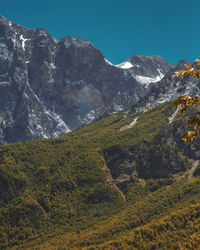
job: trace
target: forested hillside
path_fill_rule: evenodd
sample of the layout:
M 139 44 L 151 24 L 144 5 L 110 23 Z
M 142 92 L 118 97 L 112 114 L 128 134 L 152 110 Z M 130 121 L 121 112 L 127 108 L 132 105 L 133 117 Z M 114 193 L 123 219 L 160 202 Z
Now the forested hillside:
M 200 188 L 199 141 L 184 144 L 181 140 L 181 136 L 187 128 L 185 123 L 179 115 L 175 116 L 175 109 L 170 102 L 139 113 L 133 113 L 129 110 L 122 111 L 105 117 L 96 122 L 55 139 L 45 139 L 0 146 L 0 248 L 5 249 L 68 249 L 72 248 L 105 249 L 129 248 L 134 249 L 159 249 L 167 246 L 171 249 L 182 247 L 197 248 L 199 241 L 199 218 L 200 210 L 199 199 Z

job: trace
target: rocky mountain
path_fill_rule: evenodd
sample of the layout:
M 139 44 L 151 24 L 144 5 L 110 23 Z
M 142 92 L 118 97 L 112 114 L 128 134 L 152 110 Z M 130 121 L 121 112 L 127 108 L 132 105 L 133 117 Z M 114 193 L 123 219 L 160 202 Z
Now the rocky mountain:
M 104 58 L 103 54 L 93 45 L 89 41 L 79 38 L 65 37 L 59 41 L 53 38 L 48 32 L 41 28 L 33 30 L 22 27 L 0 16 L 0 144 L 42 138 L 57 137 L 92 121 L 106 114 L 113 113 L 132 106 L 132 113 L 149 107 L 153 107 L 184 94 L 195 95 L 200 94 L 200 82 L 189 76 L 183 79 L 175 77 L 177 70 L 183 69 L 187 61 L 181 60 L 175 67 L 160 56 L 143 56 L 135 55 L 119 65 L 114 65 Z
M 106 113 L 112 113 L 130 106 L 136 103 L 149 93 L 152 84 L 160 81 L 169 71 L 173 69 L 173 65 L 169 63 L 160 56 L 132 56 L 126 61 L 118 65 L 114 65 L 107 61 L 99 50 L 87 40 L 67 36 L 58 41 L 51 36 L 48 32 L 41 28 L 33 30 L 25 28 L 10 21 L 0 16 L 0 144 L 39 138 L 57 137 L 81 126 Z

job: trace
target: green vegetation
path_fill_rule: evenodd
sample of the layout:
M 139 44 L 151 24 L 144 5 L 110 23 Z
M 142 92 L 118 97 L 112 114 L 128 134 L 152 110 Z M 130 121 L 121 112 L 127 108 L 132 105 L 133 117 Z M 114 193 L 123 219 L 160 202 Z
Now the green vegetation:
M 200 186 L 200 179 L 199 178 L 190 182 L 184 181 L 179 182 L 166 187 L 162 187 L 158 190 L 145 195 L 142 199 L 136 200 L 133 204 L 129 205 L 116 215 L 106 220 L 102 224 L 98 224 L 89 229 L 85 230 L 78 234 L 74 233 L 67 233 L 62 236 L 53 239 L 40 245 L 41 249 L 55 249 L 59 246 L 67 249 L 71 247 L 75 248 L 78 247 L 89 249 L 106 249 L 120 247 L 116 249 L 127 249 L 131 246 L 136 249 L 158 249 L 167 247 L 167 249 L 179 249 L 179 244 L 186 245 L 188 239 L 196 233 L 198 236 L 200 222 L 199 218 L 200 212 L 199 196 Z
M 110 115 L 96 122 L 72 132 L 57 139 L 46 139 L 0 146 L 0 248 L 25 249 L 63 249 L 88 247 L 89 249 L 100 248 L 123 248 L 128 249 L 128 247 L 143 248 L 151 242 L 153 250 L 163 245 L 171 231 L 176 225 L 172 218 L 180 218 L 183 213 L 191 215 L 193 219 L 188 218 L 186 225 L 190 222 L 198 226 L 198 219 L 195 213 L 199 208 L 200 178 L 198 173 L 198 167 L 194 170 L 193 177 L 189 178 L 189 172 L 194 163 L 189 154 L 183 155 L 179 146 L 174 146 L 174 136 L 180 135 L 182 131 L 176 131 L 176 123 L 180 122 L 178 117 L 175 123 L 168 124 L 174 110 L 170 102 L 159 106 L 145 113 L 130 114 L 129 110 Z M 192 228 L 177 225 L 177 234 L 173 236 L 179 238 L 179 242 L 184 248 L 186 240 L 179 231 L 189 232 L 188 237 L 196 237 Z M 138 116 L 136 124 L 131 128 L 119 130 L 130 123 Z M 162 234 L 165 239 L 160 244 L 158 239 Z M 173 248 L 176 244 L 166 243 Z M 168 227 L 168 223 L 173 227 Z
M 173 212 L 159 220 L 150 222 L 143 226 L 140 226 L 135 229 L 131 231 L 125 236 L 121 236 L 119 240 L 114 240 L 106 242 L 105 243 L 84 248 L 85 249 L 149 249 L 199 249 L 200 241 L 200 203 L 194 205 L 190 205 L 185 209 L 180 209 L 175 212 Z

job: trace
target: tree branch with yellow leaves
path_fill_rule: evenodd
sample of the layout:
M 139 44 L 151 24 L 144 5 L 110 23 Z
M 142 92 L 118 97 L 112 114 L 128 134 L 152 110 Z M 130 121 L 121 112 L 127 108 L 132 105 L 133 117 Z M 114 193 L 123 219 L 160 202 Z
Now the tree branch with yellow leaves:
M 187 124 L 192 127 L 193 127 L 193 130 L 189 130 L 182 138 L 183 141 L 184 139 L 184 142 L 191 141 L 193 141 L 199 134 L 200 136 L 200 112 L 197 112 L 194 116 L 190 117 L 187 121 Z M 179 106 L 179 111 L 180 113 L 184 113 L 188 111 L 188 107 L 191 106 L 195 106 L 199 104 L 200 104 L 200 96 L 190 97 L 189 95 L 185 95 L 177 98 L 173 103 L 178 109 Z M 191 65 L 184 64 L 185 68 L 185 70 L 181 70 L 177 72 L 177 76 L 180 77 L 184 77 L 188 75 L 192 75 L 195 78 L 199 79 L 200 77 L 200 70 L 191 66 Z M 198 59 L 194 62 L 196 62 L 196 66 L 200 66 L 200 59 Z

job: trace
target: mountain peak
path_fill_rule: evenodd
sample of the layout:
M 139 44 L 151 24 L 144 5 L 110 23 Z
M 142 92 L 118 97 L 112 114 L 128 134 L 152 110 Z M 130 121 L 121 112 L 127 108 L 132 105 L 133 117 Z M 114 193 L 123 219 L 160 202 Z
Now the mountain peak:
M 167 64 L 172 67 L 174 66 L 174 65 L 168 62 L 162 57 L 158 55 L 147 56 L 141 55 L 134 55 L 130 57 L 127 61 L 131 62 L 132 63 L 162 63 Z
M 64 37 L 62 40 L 64 43 L 67 49 L 68 48 L 72 46 L 81 47 L 82 47 L 82 48 L 90 46 L 95 47 L 92 44 L 92 43 L 85 39 L 81 38 L 74 38 L 68 35 L 69 36 Z

